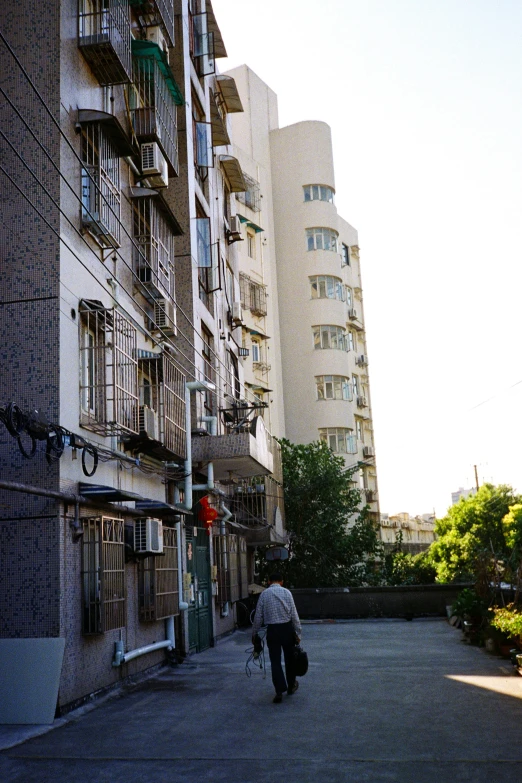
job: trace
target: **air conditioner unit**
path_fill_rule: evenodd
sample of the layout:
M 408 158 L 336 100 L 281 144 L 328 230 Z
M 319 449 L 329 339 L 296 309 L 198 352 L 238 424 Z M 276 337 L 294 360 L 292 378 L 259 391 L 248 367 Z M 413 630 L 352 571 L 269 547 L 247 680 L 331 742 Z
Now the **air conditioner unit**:
M 139 433 L 145 435 L 152 440 L 158 440 L 158 418 L 157 413 L 148 406 L 144 405 L 139 406 Z
M 230 217 L 229 225 L 229 229 L 227 232 L 227 239 L 229 244 L 243 239 L 241 233 L 241 222 L 239 216 L 235 215 Z
M 167 299 L 159 298 L 154 301 L 154 331 L 160 331 L 167 336 L 171 337 L 176 335 L 176 313 L 174 305 L 172 301 Z
M 358 396 L 357 399 L 357 406 L 361 408 L 367 407 L 367 401 L 365 396 Z
M 159 554 L 163 553 L 163 529 L 161 520 L 153 518 L 137 518 L 134 524 L 134 549 L 136 553 L 143 554 Z
M 250 348 L 240 347 L 238 349 L 238 356 L 241 358 L 246 358 L 248 357 L 250 353 Z
M 243 322 L 242 310 L 242 306 L 240 301 L 236 301 L 232 303 L 232 321 L 237 325 Z
M 357 311 L 355 308 L 350 308 L 348 311 L 348 315 L 351 320 L 355 320 L 358 318 Z
M 360 366 L 366 366 L 368 363 L 368 359 L 366 355 L 362 354 L 358 356 L 356 360 L 356 364 Z
M 146 28 L 146 39 L 156 44 L 160 49 L 165 56 L 168 63 L 169 61 L 169 51 L 167 39 L 166 39 L 160 26 L 158 25 L 154 25 Z
M 159 146 L 156 142 L 149 142 L 141 144 L 141 165 L 142 173 L 148 180 L 152 187 L 159 188 L 168 186 L 168 164 Z
M 364 446 L 363 451 L 363 455 L 366 457 L 374 457 L 375 455 L 375 450 L 373 446 Z

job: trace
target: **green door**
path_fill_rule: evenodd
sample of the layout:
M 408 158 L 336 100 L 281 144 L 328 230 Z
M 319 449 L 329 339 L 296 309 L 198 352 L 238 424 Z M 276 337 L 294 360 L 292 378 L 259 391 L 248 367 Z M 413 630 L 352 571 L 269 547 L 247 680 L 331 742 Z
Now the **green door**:
M 211 583 L 209 537 L 206 530 L 202 528 L 187 528 L 186 533 L 187 565 L 187 573 L 190 573 L 192 579 L 191 598 L 188 611 L 189 618 L 189 652 L 199 652 L 210 647 L 212 643 L 211 602 Z

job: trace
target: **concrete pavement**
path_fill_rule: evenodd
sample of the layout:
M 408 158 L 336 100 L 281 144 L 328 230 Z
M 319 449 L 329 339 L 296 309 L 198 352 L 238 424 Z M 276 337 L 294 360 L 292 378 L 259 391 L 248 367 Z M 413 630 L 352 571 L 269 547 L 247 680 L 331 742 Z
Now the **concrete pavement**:
M 310 668 L 297 693 L 274 706 L 270 676 L 265 681 L 257 668 L 248 680 L 244 670 L 250 634 L 239 631 L 215 647 L 110 699 L 91 710 L 72 714 L 63 726 L 0 753 L 0 779 L 6 783 L 84 783 L 136 783 L 247 783 L 328 783 L 396 781 L 400 783 L 519 783 L 522 779 L 522 677 L 512 673 L 510 663 L 461 642 L 461 634 L 442 620 L 386 621 L 366 620 L 332 624 L 305 624 L 302 642 L 310 657 Z

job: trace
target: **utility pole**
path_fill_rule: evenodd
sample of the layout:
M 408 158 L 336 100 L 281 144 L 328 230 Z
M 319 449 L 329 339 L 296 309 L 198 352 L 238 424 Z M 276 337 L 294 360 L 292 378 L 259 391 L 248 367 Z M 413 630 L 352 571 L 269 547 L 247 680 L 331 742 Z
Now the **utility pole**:
M 478 493 L 479 487 L 479 482 L 478 478 L 477 465 L 474 465 L 475 479 L 476 485 L 476 489 Z

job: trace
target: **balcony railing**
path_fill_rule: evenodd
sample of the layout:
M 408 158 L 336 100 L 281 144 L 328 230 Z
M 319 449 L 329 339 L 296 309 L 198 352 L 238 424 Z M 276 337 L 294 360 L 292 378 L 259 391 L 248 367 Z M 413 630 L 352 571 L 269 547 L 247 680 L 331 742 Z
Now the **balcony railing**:
M 79 20 L 78 45 L 84 56 L 101 85 L 110 85 L 130 82 L 132 77 L 131 46 L 131 30 L 128 0 L 79 0 Z
M 161 23 L 169 40 L 170 45 L 174 46 L 175 41 L 174 28 L 174 7 L 173 0 L 129 0 L 131 6 L 142 12 L 149 26 L 154 26 Z
M 156 44 L 146 41 L 135 41 L 133 45 L 134 63 L 133 73 L 134 87 L 131 104 L 134 130 L 139 141 L 154 141 L 160 146 L 169 166 L 169 175 L 175 175 L 178 171 L 178 149 L 176 104 L 183 100 L 162 52 Z
M 93 235 L 102 247 L 112 247 L 116 248 L 120 246 L 120 190 L 100 166 L 94 166 L 83 164 L 81 173 L 82 193 L 82 226 Z

